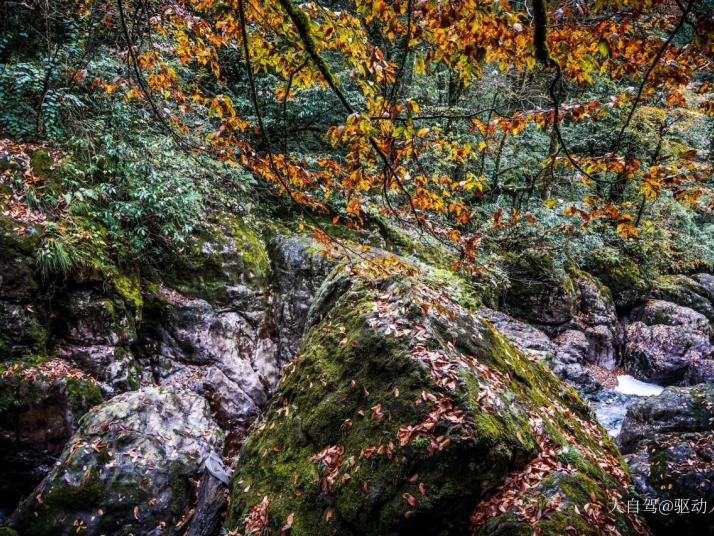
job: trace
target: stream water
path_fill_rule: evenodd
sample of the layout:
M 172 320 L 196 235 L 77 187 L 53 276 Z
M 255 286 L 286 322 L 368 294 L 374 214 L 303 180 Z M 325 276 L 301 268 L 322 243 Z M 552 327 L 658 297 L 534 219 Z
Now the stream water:
M 617 375 L 618 385 L 613 389 L 605 389 L 598 393 L 591 401 L 591 405 L 598 420 L 613 438 L 618 436 L 628 407 L 642 397 L 659 395 L 665 387 L 640 381 L 628 375 Z

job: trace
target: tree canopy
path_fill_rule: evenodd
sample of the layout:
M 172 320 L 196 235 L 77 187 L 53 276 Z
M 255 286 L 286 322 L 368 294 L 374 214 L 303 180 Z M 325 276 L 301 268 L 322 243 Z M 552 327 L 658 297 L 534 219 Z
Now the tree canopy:
M 211 154 L 231 166 L 246 168 L 299 208 L 326 245 L 343 246 L 314 217 L 324 212 L 332 222 L 358 228 L 369 218 L 385 214 L 446 245 L 456 254 L 452 267 L 470 268 L 477 264 L 480 243 L 529 233 L 529 227 L 557 212 L 558 231 L 596 227 L 626 239 L 638 237 L 644 216 L 663 195 L 709 216 L 714 207 L 711 189 L 713 92 L 714 22 L 710 0 L 526 1 L 357 0 L 296 3 L 289 0 L 183 0 L 167 2 L 128 0 L 107 3 L 64 1 L 43 15 L 48 33 L 69 26 L 84 36 L 85 52 L 75 52 L 60 77 L 116 98 L 146 106 L 162 129 L 188 154 Z M 89 66 L 92 50 L 101 44 L 114 47 L 125 65 L 108 73 Z M 59 40 L 47 50 L 59 54 Z

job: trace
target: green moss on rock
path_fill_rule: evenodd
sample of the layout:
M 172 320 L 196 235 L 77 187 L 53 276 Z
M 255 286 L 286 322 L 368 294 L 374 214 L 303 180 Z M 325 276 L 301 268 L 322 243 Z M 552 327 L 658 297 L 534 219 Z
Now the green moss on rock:
M 530 250 L 516 255 L 510 255 L 505 262 L 510 284 L 505 296 L 505 301 L 510 313 L 517 317 L 540 324 L 555 325 L 564 323 L 572 319 L 577 309 L 579 294 L 571 277 L 561 268 L 555 265 L 553 258 L 546 252 Z
M 31 163 L 32 171 L 37 175 L 47 177 L 49 174 L 54 164 L 54 160 L 50 154 L 46 149 L 39 149 L 34 151 L 31 157 Z
M 36 228 L 23 224 L 0 214 L 0 272 L 2 279 L 0 286 L 0 358 L 14 357 L 30 353 L 42 353 L 46 351 L 48 336 L 46 328 L 47 321 L 42 299 L 42 288 L 36 273 L 33 255 L 38 243 L 38 233 Z
M 246 441 L 232 483 L 232 500 L 226 528 L 278 534 L 290 518 L 294 535 L 347 534 L 460 534 L 469 531 L 470 517 L 479 502 L 494 494 L 512 472 L 518 472 L 535 459 L 544 444 L 551 444 L 554 451 L 573 442 L 582 442 L 583 450 L 570 465 L 576 478 L 593 485 L 622 492 L 626 474 L 619 474 L 619 480 L 606 474 L 593 460 L 600 456 L 620 468 L 621 459 L 580 398 L 539 363 L 530 362 L 493 329 L 424 278 L 404 278 L 400 280 L 354 281 L 306 336 L 300 354 L 287 371 L 273 401 Z M 532 534 L 533 527 L 513 513 L 511 534 Z M 628 520 L 615 521 L 623 535 L 633 532 Z M 250 526 L 264 509 L 268 523 Z M 557 534 L 557 518 L 545 533 Z M 423 307 L 437 300 L 445 309 Z M 588 524 L 582 518 L 570 522 Z
M 710 321 L 714 321 L 714 304 L 710 301 L 708 292 L 706 288 L 698 282 L 691 278 L 684 275 L 666 275 L 658 278 L 655 281 L 652 292 L 653 297 L 691 308 L 707 317 Z
M 113 287 L 117 294 L 123 298 L 127 303 L 137 311 L 141 310 L 143 304 L 143 300 L 141 290 L 141 281 L 138 273 L 133 273 L 129 274 L 125 273 L 120 273 L 112 277 L 111 280 Z
M 611 292 L 615 305 L 622 308 L 629 308 L 644 300 L 647 296 L 651 288 L 650 280 L 639 264 L 626 255 L 611 248 L 604 247 L 595 251 L 586 268 L 604 284 Z
M 83 378 L 69 378 L 66 383 L 66 387 L 72 401 L 73 414 L 78 418 L 90 408 L 101 403 L 103 399 L 102 391 L 96 382 Z
M 193 237 L 189 250 L 183 255 L 174 260 L 172 265 L 165 267 L 157 277 L 163 279 L 168 286 L 186 296 L 205 299 L 213 303 L 223 303 L 228 301 L 227 288 L 241 285 L 251 287 L 263 285 L 267 279 L 269 270 L 269 261 L 264 242 L 261 238 L 258 224 L 251 224 L 240 217 L 223 213 L 218 215 L 206 225 L 204 231 Z

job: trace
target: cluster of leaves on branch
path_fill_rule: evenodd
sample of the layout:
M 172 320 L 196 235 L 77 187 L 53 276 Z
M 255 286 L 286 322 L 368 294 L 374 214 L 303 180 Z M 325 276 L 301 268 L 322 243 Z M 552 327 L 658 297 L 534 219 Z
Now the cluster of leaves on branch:
M 116 97 L 144 103 L 184 149 L 213 154 L 227 162 L 250 169 L 311 215 L 317 209 L 348 225 L 357 226 L 373 215 L 386 214 L 427 233 L 454 249 L 457 266 L 468 267 L 476 258 L 479 244 L 511 227 L 535 225 L 543 207 L 571 220 L 574 228 L 597 226 L 627 238 L 637 237 L 647 213 L 660 198 L 672 198 L 709 217 L 714 210 L 711 188 L 712 149 L 705 142 L 714 114 L 712 63 L 714 59 L 714 6 L 710 0 L 487 1 L 369 0 L 294 3 L 290 0 L 201 0 L 74 2 L 74 8 L 92 33 L 118 35 L 116 52 L 126 60 L 123 76 L 81 79 Z M 309 121 L 302 121 L 299 110 L 311 110 Z M 72 76 L 82 78 L 81 66 Z
M 704 194 L 711 163 L 698 161 L 696 148 L 644 162 L 624 148 L 623 140 L 637 106 L 645 100 L 663 99 L 666 108 L 690 107 L 711 114 L 711 83 L 700 75 L 714 58 L 713 19 L 707 2 L 598 2 L 595 6 L 577 2 L 511 2 L 364 1 L 329 7 L 317 1 L 298 5 L 286 0 L 268 2 L 195 0 L 159 6 L 150 23 L 174 48 L 175 57 L 148 49 L 129 53 L 138 70 L 129 93 L 155 99 L 169 98 L 182 104 L 168 119 L 181 133 L 191 131 L 184 117 L 202 114 L 215 118 L 204 137 L 222 157 L 243 164 L 287 192 L 295 202 L 328 211 L 358 224 L 372 207 L 398 216 L 457 246 L 463 260 L 473 259 L 481 236 L 472 222 L 478 215 L 479 201 L 495 187 L 483 173 L 483 159 L 496 155 L 506 138 L 513 140 L 531 126 L 553 134 L 540 162 L 542 175 L 559 173 L 570 181 L 595 186 L 583 205 L 565 207 L 565 214 L 589 220 L 606 218 L 625 237 L 637 235 L 638 207 L 669 189 L 681 202 L 694 203 Z M 316 87 L 327 88 L 337 100 L 342 111 L 324 133 L 333 148 L 311 161 L 285 153 L 261 116 L 269 101 L 288 101 Z M 451 83 L 463 92 L 480 83 L 486 70 L 495 69 L 513 79 L 542 84 L 543 90 L 539 101 L 525 106 L 520 102 L 457 114 L 420 94 L 419 80 L 447 70 Z M 608 149 L 585 155 L 573 153 L 561 130 L 565 123 L 594 122 L 614 115 L 623 125 L 613 131 Z M 235 109 L 230 92 L 231 79 L 224 75 L 226 64 L 237 61 L 244 65 L 254 110 L 242 115 Z M 600 101 L 572 102 L 568 97 L 598 80 L 639 84 L 639 91 L 624 89 Z M 181 77 L 171 63 L 177 59 L 182 66 L 205 66 L 204 80 Z M 256 78 L 269 75 L 277 76 L 270 94 L 257 89 Z M 532 13 L 546 7 L 548 28 L 539 28 Z M 639 203 L 625 197 L 624 189 L 633 183 L 639 190 Z M 545 60 L 537 63 L 538 39 L 545 37 Z M 495 226 L 505 220 L 500 213 L 494 215 Z M 507 221 L 522 219 L 515 210 Z
M 0 215 L 14 219 L 16 233 L 41 236 L 35 252 L 39 270 L 47 276 L 83 269 L 113 271 L 118 264 L 157 262 L 163 253 L 179 251 L 205 211 L 207 202 L 215 202 L 218 195 L 207 191 L 207 178 L 229 182 L 245 175 L 237 172 L 226 173 L 226 166 L 210 158 L 183 152 L 169 133 L 163 132 L 150 112 L 127 97 L 130 87 L 122 34 L 116 31 L 115 5 L 82 3 L 71 0 L 48 3 L 7 3 L 0 6 L 0 210 Z

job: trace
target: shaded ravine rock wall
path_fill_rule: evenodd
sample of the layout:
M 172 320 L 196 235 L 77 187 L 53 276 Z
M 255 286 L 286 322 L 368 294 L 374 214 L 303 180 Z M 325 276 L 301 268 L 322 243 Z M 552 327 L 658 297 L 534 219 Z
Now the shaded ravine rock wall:
M 560 324 L 541 325 L 530 318 L 532 326 L 498 311 L 481 309 L 478 314 L 493 321 L 505 336 L 525 351 L 549 364 L 558 376 L 576 386 L 608 419 L 624 417 L 618 442 L 624 453 L 639 496 L 631 507 L 641 512 L 659 535 L 681 531 L 690 534 L 713 534 L 714 521 L 710 504 L 714 501 L 712 440 L 714 432 L 711 392 L 714 387 L 714 352 L 711 309 L 714 304 L 714 276 L 706 274 L 663 276 L 645 283 L 637 267 L 626 260 L 600 276 L 619 291 L 608 301 L 609 289 L 601 284 L 580 286 L 580 306 L 576 305 L 575 314 Z M 612 392 L 613 373 L 605 369 L 618 366 L 615 374 L 629 373 L 638 379 L 670 386 L 658 396 L 641 398 Z M 588 308 L 609 312 L 595 316 L 614 338 L 606 337 L 599 341 L 610 345 L 615 359 L 604 361 L 592 353 Z M 541 307 L 555 307 L 544 290 Z M 533 265 L 535 278 L 543 266 L 542 262 Z M 593 297 L 590 289 L 600 289 L 600 298 Z M 550 281 L 559 281 L 557 275 L 549 274 Z M 589 303 L 609 305 L 606 309 Z M 581 272 L 569 270 L 575 278 Z M 572 299 L 566 310 L 571 311 Z M 593 275 L 584 274 L 590 281 Z
M 593 492 L 599 505 L 625 496 L 628 479 L 615 448 L 581 400 L 534 361 L 540 361 L 586 396 L 596 398 L 604 383 L 598 371 L 620 366 L 637 377 L 684 385 L 712 381 L 711 309 L 714 298 L 711 275 L 669 276 L 644 284 L 635 265 L 610 266 L 611 257 L 590 269 L 598 278 L 571 265 L 559 269 L 544 253 L 525 252 L 509 260 L 510 287 L 489 289 L 487 302 L 504 310 L 477 308 L 481 287 L 431 270 L 415 260 L 423 275 L 399 282 L 389 280 L 357 281 L 345 275 L 324 279 L 336 263 L 317 252 L 310 240 L 276 226 L 218 213 L 170 265 L 48 282 L 40 280 L 32 267 L 36 232 L 20 234 L 2 217 L 0 323 L 0 463 L 13 469 L 0 472 L 0 488 L 9 508 L 52 470 L 13 518 L 15 524 L 39 534 L 45 530 L 31 523 L 45 493 L 64 479 L 69 494 L 91 481 L 91 511 L 60 501 L 45 513 L 56 534 L 77 531 L 76 520 L 88 534 L 149 529 L 154 522 L 164 534 L 193 529 L 195 520 L 178 514 L 190 511 L 208 450 L 218 451 L 232 465 L 251 425 L 271 399 L 283 369 L 299 352 L 267 414 L 268 428 L 255 427 L 240 455 L 229 525 L 240 528 L 245 519 L 269 523 L 274 531 L 293 524 L 296 532 L 311 534 L 338 527 L 347 532 L 460 531 L 467 527 L 485 534 L 531 532 L 530 508 L 545 496 L 552 507 L 542 526 L 546 533 L 558 534 L 573 522 L 585 532 L 612 525 L 625 534 L 642 530 L 637 520 L 593 511 L 591 519 L 579 515 Z M 187 419 L 193 410 L 177 410 L 173 397 L 200 401 L 210 413 L 204 427 L 218 432 L 196 458 L 182 458 L 179 484 L 159 479 L 145 499 L 155 510 L 126 510 L 130 498 L 111 475 L 126 473 L 126 485 L 144 486 L 167 461 L 161 451 L 116 425 L 116 419 L 149 423 L 160 439 L 166 427 L 197 431 Z M 143 475 L 112 464 L 107 455 L 131 459 L 145 448 L 154 455 Z M 523 503 L 511 501 L 531 471 L 537 477 Z M 364 483 L 359 471 L 374 471 L 373 481 L 357 491 L 349 481 Z M 500 393 L 487 407 L 474 387 Z M 438 294 L 422 308 L 416 286 Z M 441 300 L 453 311 L 444 317 L 432 304 Z M 210 488 L 219 500 L 221 489 L 203 481 L 201 493 Z M 357 375 L 364 377 L 361 398 L 356 398 Z M 289 483 L 297 476 L 309 484 L 305 489 Z M 344 331 L 333 332 L 335 318 L 343 320 Z M 219 501 L 201 512 L 221 513 Z M 633 462 L 637 481 L 646 465 Z M 423 340 L 404 340 L 415 328 Z M 596 466 L 601 459 L 609 460 L 607 471 Z M 492 517 L 496 503 L 507 511 Z M 164 421 L 150 419 L 154 413 L 168 416 Z M 464 459 L 475 463 L 464 472 Z
M 571 265 L 562 269 L 556 267 L 551 257 L 544 253 L 528 251 L 513 257 L 509 262 L 510 285 L 503 297 L 504 313 L 482 308 L 481 314 L 492 321 L 518 346 L 546 359 L 558 376 L 576 385 L 585 394 L 593 394 L 602 388 L 602 377 L 598 377 L 597 369 L 613 370 L 618 367 L 641 380 L 668 385 L 692 385 L 714 381 L 714 342 L 712 328 L 714 301 L 713 285 L 714 277 L 709 274 L 663 276 L 648 282 L 636 266 L 624 258 L 616 265 L 603 264 L 602 253 L 594 255 L 591 269 L 612 287 L 606 285 L 598 278 Z
M 144 267 L 143 272 L 118 272 L 102 279 L 89 274 L 67 280 L 43 281 L 36 275 L 32 256 L 36 237 L 19 235 L 8 225 L 2 235 L 2 283 L 0 294 L 2 353 L 0 380 L 0 488 L 4 492 L 2 508 L 12 508 L 48 471 L 78 425 L 79 419 L 89 408 L 120 393 L 157 385 L 175 392 L 195 392 L 206 400 L 217 422 L 227 435 L 221 455 L 235 456 L 247 426 L 256 418 L 275 386 L 280 369 L 289 360 L 300 337 L 313 293 L 328 271 L 331 261 L 312 250 L 309 239 L 274 232 L 261 237 L 256 224 L 247 225 L 241 218 L 224 214 L 215 216 L 176 261 L 160 268 Z

